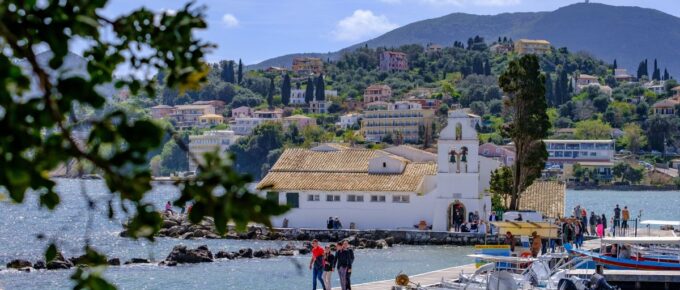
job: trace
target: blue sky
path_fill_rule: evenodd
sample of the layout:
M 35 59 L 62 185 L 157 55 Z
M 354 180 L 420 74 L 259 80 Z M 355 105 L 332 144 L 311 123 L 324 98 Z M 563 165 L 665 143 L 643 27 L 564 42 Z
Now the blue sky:
M 220 0 L 198 0 L 197 4 L 207 6 L 206 14 L 209 25 L 207 30 L 198 34 L 201 38 L 217 44 L 218 48 L 207 57 L 210 62 L 225 59 L 242 59 L 247 64 L 252 64 L 274 57 L 290 53 L 305 52 L 330 52 L 372 38 L 393 29 L 416 21 L 437 17 L 456 12 L 488 15 L 508 12 L 551 11 L 563 6 L 583 1 L 551 0 Z M 186 0 L 154 0 L 148 1 L 112 0 L 105 9 L 104 13 L 111 16 L 116 16 L 142 6 L 156 11 L 177 9 L 183 6 Z M 680 17 L 680 3 L 676 0 L 593 0 L 593 2 L 625 6 L 637 6 L 656 9 Z

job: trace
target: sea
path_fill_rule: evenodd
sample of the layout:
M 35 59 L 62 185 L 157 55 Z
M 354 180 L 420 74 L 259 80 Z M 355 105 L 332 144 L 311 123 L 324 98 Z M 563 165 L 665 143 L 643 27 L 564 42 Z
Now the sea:
M 157 263 L 108 267 L 102 274 L 120 289 L 157 289 L 161 290 L 202 289 L 309 289 L 311 282 L 311 274 L 308 268 L 310 256 L 279 257 L 268 259 L 217 260 L 211 263 L 165 267 L 158 266 L 157 262 L 164 259 L 175 245 L 183 244 L 192 247 L 206 244 L 213 253 L 222 250 L 235 251 L 242 248 L 280 248 L 288 242 L 276 241 L 226 240 L 180 240 L 168 238 L 158 238 L 154 242 L 118 237 L 127 216 L 121 212 L 116 212 L 114 219 L 110 221 L 106 215 L 106 204 L 111 197 L 102 181 L 92 180 L 59 179 L 57 189 L 62 199 L 60 204 L 53 212 L 39 208 L 36 195 L 27 195 L 25 203 L 16 205 L 6 200 L 0 203 L 0 266 L 18 258 L 34 261 L 41 259 L 48 244 L 54 242 L 67 258 L 82 254 L 82 248 L 87 242 L 110 257 L 116 257 L 124 261 L 134 258 L 147 258 Z M 352 278 L 353 284 L 392 279 L 400 273 L 411 275 L 474 262 L 467 255 L 473 252 L 472 247 L 454 246 L 397 246 L 380 250 L 356 250 Z M 576 191 L 568 190 L 566 208 L 571 209 L 578 204 L 599 214 L 603 212 L 610 216 L 617 202 L 621 207 L 627 205 L 635 217 L 642 209 L 642 219 L 663 219 L 680 220 L 680 192 L 662 192 Z M 18 272 L 0 267 L 0 290 L 21 289 L 70 289 L 74 286 L 69 278 L 73 270 Z M 159 209 L 168 201 L 178 197 L 177 189 L 169 185 L 158 185 L 145 197 Z M 92 213 L 86 210 L 87 204 L 84 194 L 96 202 L 97 210 Z M 338 286 L 338 279 L 333 277 L 333 286 Z M 114 207 L 119 207 L 114 198 Z

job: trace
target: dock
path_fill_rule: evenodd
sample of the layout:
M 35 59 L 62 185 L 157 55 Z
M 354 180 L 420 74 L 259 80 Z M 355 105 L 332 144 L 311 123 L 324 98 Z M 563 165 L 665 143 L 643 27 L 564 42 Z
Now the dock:
M 434 285 L 440 283 L 443 277 L 446 280 L 458 278 L 461 272 L 468 273 L 473 273 L 476 269 L 474 263 L 465 265 L 447 268 L 415 275 L 408 275 L 411 282 L 425 286 Z M 391 289 L 395 284 L 394 278 L 389 280 L 385 280 L 360 284 L 351 285 L 353 290 L 380 290 Z M 334 290 L 339 290 L 339 287 L 335 287 Z

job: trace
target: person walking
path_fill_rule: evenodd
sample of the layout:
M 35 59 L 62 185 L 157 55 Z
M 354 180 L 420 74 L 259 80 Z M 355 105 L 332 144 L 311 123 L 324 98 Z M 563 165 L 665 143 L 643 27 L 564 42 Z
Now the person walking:
M 587 211 L 585 208 L 581 208 L 581 211 L 580 220 L 582 224 L 582 230 L 583 234 L 588 234 L 588 216 Z
M 334 220 L 334 227 L 332 228 L 337 229 L 342 229 L 342 224 L 337 216 L 336 216 Z
M 607 219 L 604 213 L 601 216 L 601 221 L 603 228 L 603 235 L 606 235 L 607 225 L 608 227 L 607 223 Z
M 313 290 L 317 290 L 317 279 L 321 284 L 322 288 L 326 289 L 326 287 L 323 279 L 324 259 L 324 250 L 319 244 L 318 240 L 314 239 L 312 242 L 312 257 L 310 261 L 309 268 L 313 274 Z
M 346 241 L 341 242 L 343 243 L 338 243 L 338 250 L 336 253 L 337 264 L 336 264 L 338 272 L 341 288 L 343 290 L 349 290 L 348 273 L 351 273 L 351 268 L 353 257 L 353 252 L 350 252 L 349 245 Z M 347 249 L 345 249 L 345 245 L 347 245 Z
M 532 257 L 536 258 L 541 250 L 542 248 L 542 242 L 541 238 L 537 233 L 535 230 L 533 233 L 532 231 L 532 238 L 533 238 L 531 246 L 531 253 Z
M 504 244 L 506 244 L 510 246 L 511 252 L 514 252 L 515 248 L 515 241 L 514 237 L 510 231 L 509 231 L 507 232 L 506 232 Z
M 326 246 L 326 250 L 324 256 L 324 265 L 323 280 L 325 284 L 325 290 L 332 290 L 332 285 L 331 281 L 332 273 L 335 267 L 336 259 L 334 254 L 335 250 L 335 245 L 331 244 L 330 246 Z
M 347 240 L 345 240 L 343 244 L 343 249 L 345 249 L 349 254 L 350 259 L 349 261 L 349 265 L 346 277 L 347 287 L 348 290 L 351 290 L 351 281 L 352 267 L 354 259 L 354 253 L 352 248 Z
M 627 230 L 628 226 L 628 221 L 630 218 L 630 214 L 628 209 L 627 206 L 624 206 L 624 208 L 622 212 L 622 224 L 621 226 L 624 231 Z
M 590 234 L 591 236 L 595 236 L 596 235 L 596 231 L 597 221 L 598 217 L 595 215 L 594 211 L 591 211 L 591 214 L 589 219 L 590 229 Z

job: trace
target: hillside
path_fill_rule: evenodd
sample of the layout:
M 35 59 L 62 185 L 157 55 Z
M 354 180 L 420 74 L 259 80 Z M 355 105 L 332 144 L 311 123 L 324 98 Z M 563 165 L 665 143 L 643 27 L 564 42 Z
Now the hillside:
M 370 47 L 388 47 L 416 43 L 425 44 L 429 42 L 450 45 L 456 40 L 465 42 L 470 36 L 479 35 L 491 41 L 500 36 L 506 36 L 514 39 L 525 38 L 541 38 L 549 40 L 557 47 L 567 47 L 573 51 L 585 51 L 610 62 L 616 58 L 620 67 L 628 68 L 633 74 L 642 58 L 657 58 L 661 67 L 667 67 L 672 75 L 680 72 L 680 32 L 680 18 L 655 10 L 636 7 L 627 7 L 590 3 L 578 3 L 550 12 L 510 13 L 488 16 L 454 13 L 442 17 L 415 22 L 396 29 L 373 39 L 345 48 L 350 49 L 366 45 Z M 255 69 L 271 66 L 289 66 L 294 55 L 287 55 L 249 66 Z M 336 59 L 344 49 L 332 54 L 319 54 L 327 58 Z

